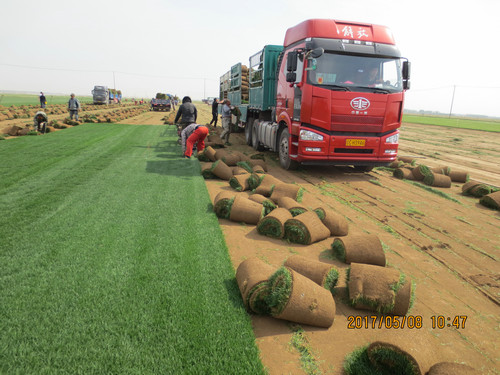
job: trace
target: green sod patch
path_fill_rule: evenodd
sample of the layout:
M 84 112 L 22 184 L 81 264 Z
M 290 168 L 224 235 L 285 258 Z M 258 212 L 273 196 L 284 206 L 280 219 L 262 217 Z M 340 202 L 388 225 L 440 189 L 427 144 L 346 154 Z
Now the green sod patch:
M 210 201 L 197 160 L 182 159 L 175 130 L 157 126 L 143 126 L 87 124 L 38 137 L 23 137 L 0 143 L 0 213 L 0 373 L 48 374 L 59 373 L 79 374 L 233 373 L 236 368 L 243 373 L 264 373 L 248 316 L 244 308 L 223 237 L 215 214 L 208 208 Z

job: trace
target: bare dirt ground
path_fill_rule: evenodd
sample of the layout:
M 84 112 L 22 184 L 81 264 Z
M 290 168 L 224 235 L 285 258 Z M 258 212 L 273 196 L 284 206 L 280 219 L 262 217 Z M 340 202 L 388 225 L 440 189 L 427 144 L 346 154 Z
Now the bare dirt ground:
M 345 357 L 355 349 L 376 340 L 388 342 L 397 345 L 414 356 L 424 374 L 434 363 L 445 361 L 465 363 L 487 374 L 500 374 L 499 356 L 500 350 L 500 212 L 481 206 L 476 198 L 461 195 L 461 184 L 453 183 L 450 189 L 436 188 L 455 200 L 447 199 L 404 181 L 393 178 L 389 171 L 377 170 L 367 173 L 352 173 L 349 168 L 310 167 L 288 172 L 280 168 L 275 154 L 264 152 L 270 173 L 285 182 L 295 182 L 306 189 L 303 204 L 312 209 L 320 205 L 331 207 L 348 219 L 350 232 L 366 232 L 375 234 L 382 240 L 389 266 L 402 271 L 416 283 L 416 301 L 408 315 L 422 318 L 422 328 L 372 328 L 348 329 L 348 316 L 371 316 L 371 312 L 353 309 L 345 303 L 346 291 L 345 272 L 348 266 L 333 258 L 331 252 L 332 238 L 307 246 L 293 244 L 259 235 L 254 226 L 219 219 L 235 271 L 242 260 L 256 256 L 277 268 L 293 253 L 336 265 L 341 275 L 335 296 L 336 312 L 334 324 L 327 329 L 303 325 L 305 344 L 322 374 L 343 374 L 342 364 Z M 402 124 L 399 155 L 417 157 L 420 163 L 430 166 L 446 165 L 454 169 L 468 171 L 473 178 L 500 187 L 500 134 L 423 125 Z M 293 328 L 288 322 L 264 316 L 250 315 L 262 361 L 270 374 L 304 374 L 300 352 L 292 346 Z M 432 328 L 432 317 L 466 316 L 465 328 L 457 329 L 453 327 Z M 166 113 L 150 112 L 122 122 L 130 124 L 161 124 Z M 251 155 L 256 152 L 245 144 L 243 133 L 231 134 L 232 149 Z M 205 180 L 212 201 L 220 190 L 232 190 L 225 180 Z M 200 124 L 210 122 L 210 107 L 197 102 Z

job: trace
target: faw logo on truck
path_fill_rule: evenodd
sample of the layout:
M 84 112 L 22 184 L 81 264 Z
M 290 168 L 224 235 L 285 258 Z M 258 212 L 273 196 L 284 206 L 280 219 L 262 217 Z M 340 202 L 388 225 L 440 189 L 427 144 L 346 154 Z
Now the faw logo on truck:
M 352 99 L 350 103 L 351 107 L 356 110 L 365 110 L 369 108 L 370 106 L 370 101 L 367 99 L 363 97 L 355 97 L 357 98 Z

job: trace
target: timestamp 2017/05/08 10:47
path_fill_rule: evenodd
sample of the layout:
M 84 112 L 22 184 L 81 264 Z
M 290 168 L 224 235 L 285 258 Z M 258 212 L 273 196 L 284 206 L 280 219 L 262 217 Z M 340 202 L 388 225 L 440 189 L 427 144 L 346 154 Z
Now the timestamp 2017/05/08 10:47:
M 380 315 L 355 316 L 351 315 L 347 317 L 348 320 L 347 329 L 380 329 L 384 328 L 389 329 L 402 329 L 406 328 L 411 329 L 420 329 L 425 327 L 424 318 L 420 315 L 397 316 L 387 315 Z M 433 315 L 429 317 L 430 323 L 430 328 L 435 329 L 453 328 L 460 329 L 465 329 L 467 317 L 466 315 L 447 316 L 441 315 Z

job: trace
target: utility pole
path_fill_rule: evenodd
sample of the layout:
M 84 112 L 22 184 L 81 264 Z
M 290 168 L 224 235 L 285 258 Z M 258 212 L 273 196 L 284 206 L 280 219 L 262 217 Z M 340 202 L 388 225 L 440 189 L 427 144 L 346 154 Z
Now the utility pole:
M 450 109 L 449 118 L 451 118 L 452 110 L 454 102 L 455 91 L 456 89 L 456 85 L 453 86 L 453 91 L 451 105 Z
M 203 99 L 206 99 L 206 78 L 204 78 L 204 95 Z
M 115 76 L 115 72 L 113 70 L 113 78 L 114 86 L 114 90 L 116 90 Z

